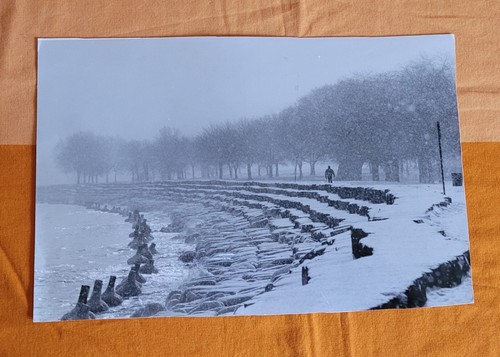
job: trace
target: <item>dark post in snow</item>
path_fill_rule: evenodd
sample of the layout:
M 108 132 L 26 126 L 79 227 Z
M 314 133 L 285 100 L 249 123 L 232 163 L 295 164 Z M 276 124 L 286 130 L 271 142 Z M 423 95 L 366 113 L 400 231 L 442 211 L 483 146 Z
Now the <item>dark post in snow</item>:
M 302 285 L 307 285 L 308 283 L 311 278 L 309 275 L 309 269 L 310 268 L 302 266 Z
M 437 124 L 438 140 L 439 148 L 440 160 L 441 176 L 443 188 L 443 195 L 446 195 L 445 186 L 444 176 L 443 161 L 442 151 L 441 138 L 441 133 L 440 124 L 438 120 Z

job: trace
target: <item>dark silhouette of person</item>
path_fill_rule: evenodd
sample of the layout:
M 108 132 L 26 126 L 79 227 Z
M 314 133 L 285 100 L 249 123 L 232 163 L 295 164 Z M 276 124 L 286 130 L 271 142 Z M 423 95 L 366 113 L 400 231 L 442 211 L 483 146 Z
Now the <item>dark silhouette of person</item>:
M 335 178 L 335 174 L 333 169 L 329 166 L 328 167 L 325 172 L 325 178 L 327 179 L 328 183 L 332 183 L 333 182 L 333 178 Z

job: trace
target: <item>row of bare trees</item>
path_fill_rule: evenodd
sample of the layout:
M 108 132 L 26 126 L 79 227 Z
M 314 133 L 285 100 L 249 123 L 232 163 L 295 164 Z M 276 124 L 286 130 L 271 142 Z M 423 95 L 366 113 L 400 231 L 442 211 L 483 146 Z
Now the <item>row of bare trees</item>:
M 182 179 L 190 177 L 220 178 L 227 177 L 252 179 L 256 175 L 279 176 L 279 165 L 291 164 L 298 180 L 304 176 L 304 165 L 308 165 L 309 175 L 316 175 L 316 163 L 326 160 L 333 160 L 338 163 L 338 178 L 348 180 L 360 180 L 363 165 L 369 164 L 372 180 L 380 180 L 381 169 L 387 181 L 399 181 L 402 170 L 412 165 L 417 168 L 420 182 L 434 182 L 438 177 L 436 121 L 440 121 L 443 134 L 443 150 L 447 158 L 459 158 L 460 148 L 453 68 L 446 63 L 427 60 L 422 60 L 393 72 L 370 75 L 359 75 L 316 89 L 279 113 L 252 119 L 247 119 L 208 126 L 195 138 L 186 137 L 174 130 L 164 127 L 154 140 L 128 141 L 85 133 L 75 134 L 60 143 L 57 149 L 57 162 L 67 172 L 76 172 L 77 182 L 97 182 L 99 176 L 104 177 L 108 183 L 112 174 L 115 181 L 118 173 L 128 172 L 133 182 L 140 181 Z

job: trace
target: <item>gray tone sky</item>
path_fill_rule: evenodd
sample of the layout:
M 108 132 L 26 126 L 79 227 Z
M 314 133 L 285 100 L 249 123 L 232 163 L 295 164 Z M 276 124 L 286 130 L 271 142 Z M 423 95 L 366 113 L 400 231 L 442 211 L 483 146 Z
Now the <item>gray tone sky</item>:
M 234 37 L 119 39 L 39 39 L 38 74 L 37 166 L 37 184 L 67 181 L 56 169 L 53 160 L 54 148 L 58 141 L 78 131 L 91 131 L 98 134 L 140 139 L 155 138 L 160 128 L 166 126 L 176 128 L 186 135 L 196 135 L 208 124 L 249 117 L 256 117 L 280 111 L 314 88 L 333 83 L 354 73 L 373 73 L 394 70 L 422 56 L 442 56 L 454 62 L 454 40 L 452 35 L 371 38 L 270 38 Z

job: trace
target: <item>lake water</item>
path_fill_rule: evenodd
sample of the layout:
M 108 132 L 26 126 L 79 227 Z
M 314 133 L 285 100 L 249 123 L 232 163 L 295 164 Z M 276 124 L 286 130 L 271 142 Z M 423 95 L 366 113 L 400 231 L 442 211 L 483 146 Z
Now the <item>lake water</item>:
M 127 246 L 131 239 L 128 234 L 132 232 L 131 223 L 124 222 L 125 218 L 117 214 L 94 211 L 79 206 L 55 204 L 36 204 L 34 315 L 34 321 L 50 321 L 59 320 L 63 314 L 71 310 L 77 301 L 81 285 L 90 285 L 92 290 L 94 280 L 99 279 L 103 280 L 103 292 L 111 275 L 117 275 L 117 284 L 127 275 L 130 268 L 125 261 L 136 253 Z M 189 278 L 189 269 L 178 258 L 179 254 L 187 248 L 183 241 L 175 238 L 175 234 L 153 232 L 158 253 L 155 257 L 155 265 L 159 270 L 159 274 L 145 275 L 147 281 L 143 286 L 141 295 L 124 301 L 122 305 L 112 308 L 107 313 L 97 315 L 101 318 L 118 318 L 129 317 L 133 312 L 149 302 L 159 302 L 163 304 L 168 293 Z M 144 215 L 154 232 L 169 223 L 168 215 L 161 212 L 148 212 Z

